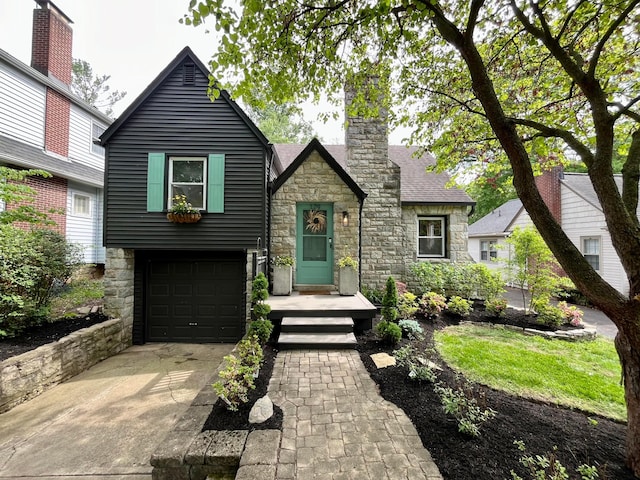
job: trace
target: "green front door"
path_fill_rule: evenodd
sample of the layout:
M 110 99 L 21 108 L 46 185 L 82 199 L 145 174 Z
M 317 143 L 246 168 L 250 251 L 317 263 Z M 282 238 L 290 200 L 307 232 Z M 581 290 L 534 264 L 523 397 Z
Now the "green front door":
M 296 227 L 297 237 L 296 284 L 333 285 L 333 205 L 326 203 L 321 204 L 299 203 L 297 207 L 297 216 Z

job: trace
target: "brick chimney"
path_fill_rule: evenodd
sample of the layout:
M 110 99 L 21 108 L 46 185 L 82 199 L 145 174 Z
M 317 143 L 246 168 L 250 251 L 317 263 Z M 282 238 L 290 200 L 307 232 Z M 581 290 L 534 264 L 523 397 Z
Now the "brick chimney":
M 33 15 L 32 50 L 31 66 L 53 80 L 61 83 L 61 87 L 69 87 L 72 80 L 72 21 L 58 8 L 50 0 L 35 0 L 39 7 L 34 10 Z M 58 154 L 64 157 L 68 157 L 69 145 L 70 104 L 69 99 L 51 88 L 47 88 L 46 95 L 45 134 L 45 150 Z
M 561 224 L 561 198 L 560 181 L 563 177 L 563 170 L 562 166 L 555 166 L 550 169 L 544 169 L 542 175 L 536 177 L 536 185 L 545 203 L 558 223 Z

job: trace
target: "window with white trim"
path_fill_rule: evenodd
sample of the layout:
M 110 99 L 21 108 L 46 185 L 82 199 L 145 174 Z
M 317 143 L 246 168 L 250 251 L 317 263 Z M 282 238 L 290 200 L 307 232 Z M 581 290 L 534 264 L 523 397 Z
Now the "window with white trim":
M 584 257 L 587 261 L 596 271 L 600 271 L 601 241 L 601 237 L 597 236 L 590 237 L 581 237 L 581 250 Z
M 72 213 L 74 216 L 91 217 L 91 200 L 90 196 L 76 193 L 74 193 L 72 197 Z
M 418 257 L 427 258 L 441 258 L 445 257 L 446 235 L 445 217 L 418 217 Z
M 94 143 L 94 142 L 99 140 L 99 137 L 103 134 L 106 129 L 104 126 L 94 122 L 92 122 L 91 127 L 91 152 L 97 155 L 103 156 L 105 155 L 105 151 L 103 147 Z
M 170 209 L 173 204 L 173 198 L 177 195 L 184 195 L 189 203 L 196 209 L 204 209 L 206 204 L 206 177 L 207 169 L 205 157 L 170 157 L 169 162 L 169 186 L 168 190 L 169 196 L 167 204 Z
M 496 250 L 497 241 L 488 239 L 486 240 L 480 240 L 480 261 L 491 261 L 497 258 L 497 248 Z

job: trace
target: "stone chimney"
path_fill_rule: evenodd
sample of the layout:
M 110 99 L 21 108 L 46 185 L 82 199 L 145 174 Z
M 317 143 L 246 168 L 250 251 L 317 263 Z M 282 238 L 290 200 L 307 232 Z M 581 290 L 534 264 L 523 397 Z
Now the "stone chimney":
M 72 21 L 49 0 L 35 0 L 39 7 L 34 10 L 33 15 L 32 50 L 32 67 L 68 89 L 72 80 Z M 70 102 L 67 97 L 48 87 L 46 93 L 45 134 L 45 150 L 68 158 L 69 144 Z
M 560 181 L 563 177 L 563 170 L 562 166 L 555 166 L 550 169 L 544 169 L 542 175 L 536 177 L 536 185 L 545 203 L 558 223 L 561 224 L 561 196 Z
M 361 284 L 375 288 L 382 288 L 388 276 L 392 275 L 399 281 L 404 275 L 404 238 L 400 197 L 400 168 L 389 160 L 387 113 L 381 108 L 378 118 L 367 118 L 351 115 L 349 109 L 357 95 L 353 88 L 347 87 L 345 91 L 345 100 L 347 124 L 345 134 L 347 168 L 351 176 L 368 195 L 363 204 L 361 231 Z M 370 82 L 377 82 L 373 77 Z

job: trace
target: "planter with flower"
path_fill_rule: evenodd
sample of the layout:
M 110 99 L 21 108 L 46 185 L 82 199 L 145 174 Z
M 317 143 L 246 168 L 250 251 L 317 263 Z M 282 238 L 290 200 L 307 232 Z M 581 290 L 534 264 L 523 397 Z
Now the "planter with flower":
M 174 223 L 196 223 L 201 219 L 201 215 L 200 211 L 189 203 L 185 195 L 175 195 L 172 199 L 172 205 L 169 209 L 167 215 L 168 220 Z
M 273 260 L 273 295 L 290 295 L 292 290 L 292 273 L 294 262 L 293 256 L 285 255 L 278 255 Z
M 345 255 L 338 260 L 339 274 L 339 295 L 355 295 L 358 290 L 358 261 L 349 255 Z

